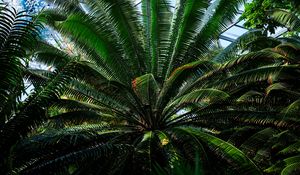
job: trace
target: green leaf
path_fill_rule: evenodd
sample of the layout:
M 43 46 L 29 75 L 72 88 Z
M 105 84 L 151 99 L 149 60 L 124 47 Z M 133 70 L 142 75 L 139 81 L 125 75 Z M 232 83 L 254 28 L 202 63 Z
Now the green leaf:
M 274 10 L 271 14 L 272 19 L 273 19 L 283 25 L 288 28 L 292 31 L 299 31 L 300 29 L 300 20 L 297 15 L 293 13 L 286 10 L 282 10 L 278 9 L 279 10 Z
M 256 165 L 241 151 L 232 145 L 216 137 L 209 134 L 207 134 L 200 130 L 195 128 L 189 127 L 178 127 L 173 129 L 178 130 L 182 132 L 186 132 L 188 134 L 192 135 L 204 144 L 208 146 L 216 155 L 220 156 L 220 158 L 224 159 L 230 164 L 241 174 L 262 174 Z
M 297 100 L 295 101 L 288 106 L 280 112 L 285 116 L 289 117 L 293 117 L 293 115 L 297 115 L 300 109 L 300 100 Z
M 116 45 L 112 43 L 110 33 L 105 33 L 104 29 L 99 28 L 95 28 L 95 23 L 93 23 L 93 20 L 83 16 L 82 14 L 73 14 L 68 17 L 68 19 L 58 24 L 58 29 L 60 29 L 63 33 L 68 34 L 76 41 L 84 43 L 89 48 L 95 51 L 103 62 L 108 65 L 108 70 L 112 70 L 115 74 L 115 76 L 128 75 L 124 77 L 118 77 L 118 79 L 125 84 L 129 82 L 132 77 L 132 73 L 126 70 L 127 63 L 123 60 L 118 57 L 123 54 L 118 54 L 118 49 Z M 102 67 L 105 69 L 107 67 Z
M 166 60 L 167 48 L 169 44 L 169 39 L 168 41 L 169 34 L 171 17 L 170 2 L 167 0 L 142 0 L 143 25 L 145 29 L 145 43 L 147 54 L 149 61 L 149 68 L 151 65 L 151 70 L 150 70 L 155 77 L 161 77 L 163 66 Z
M 270 128 L 267 128 L 263 130 L 256 133 L 246 140 L 240 147 L 241 150 L 246 154 L 252 157 L 256 154 L 257 150 L 263 146 L 267 141 L 270 138 L 275 134 L 276 134 L 276 131 L 274 129 Z
M 288 166 L 282 170 L 281 175 L 287 175 L 298 174 L 300 171 L 300 163 L 295 163 L 293 164 L 292 164 Z
M 289 166 L 296 164 L 299 164 L 300 160 L 300 156 L 298 154 L 297 156 L 293 156 L 285 159 L 284 160 L 279 162 L 264 170 L 264 172 L 269 173 L 280 173 L 281 171 L 281 174 L 286 173 L 288 174 L 288 171 L 294 171 L 292 170 L 294 166 L 291 167 L 290 168 Z M 286 172 L 282 171 L 285 169 L 285 171 Z M 286 168 L 287 168 L 286 170 L 285 168 Z
M 172 71 L 184 63 L 188 63 L 183 61 L 185 54 L 187 51 L 188 47 L 192 42 L 194 38 L 199 32 L 199 26 L 202 25 L 203 19 L 204 13 L 205 15 L 205 10 L 208 6 L 207 1 L 201 0 L 196 1 L 192 0 L 181 0 L 176 3 L 175 12 L 173 16 L 173 20 L 171 28 L 170 44 L 169 51 L 168 55 L 169 59 L 166 63 L 167 65 L 163 68 L 165 69 L 163 73 L 166 80 Z
M 283 155 L 292 154 L 299 153 L 300 151 L 300 141 L 295 142 L 297 143 L 292 144 L 278 152 L 278 155 Z
M 196 60 L 200 57 L 212 46 L 214 41 L 216 41 L 219 36 L 229 23 L 231 21 L 232 21 L 239 10 L 240 5 L 245 3 L 245 0 L 215 0 L 207 9 L 203 18 L 198 34 L 193 38 L 193 42 L 189 45 L 189 49 L 185 54 L 185 58 L 184 63 Z
M 158 85 L 153 75 L 154 74 L 148 74 L 135 78 L 132 82 L 132 87 L 134 91 L 145 105 L 154 105 L 152 102 L 156 101 L 159 90 L 160 90 Z
M 220 101 L 224 100 L 229 97 L 229 96 L 230 95 L 225 92 L 215 89 L 197 89 L 181 97 L 175 99 L 168 104 L 165 109 L 166 111 L 185 104 L 188 103 L 199 103 L 203 105 L 204 106 L 207 104 L 213 103 L 216 101 Z
M 243 51 L 246 47 L 247 49 L 247 44 L 252 41 L 254 41 L 261 36 L 262 36 L 262 34 L 261 30 L 249 30 L 251 31 L 247 32 L 239 37 L 233 42 L 228 46 L 220 53 L 215 57 L 212 60 L 218 63 L 224 63 L 228 61 L 237 56 L 238 56 L 239 53 L 238 52 L 242 50 Z

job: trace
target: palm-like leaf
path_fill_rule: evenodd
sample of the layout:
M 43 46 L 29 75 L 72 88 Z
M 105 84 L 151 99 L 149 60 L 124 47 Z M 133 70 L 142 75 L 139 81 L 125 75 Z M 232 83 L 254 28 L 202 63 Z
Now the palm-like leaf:
M 7 167 L 5 167 L 7 161 L 5 158 L 9 149 L 19 138 L 19 131 L 15 128 L 21 124 L 18 124 L 15 119 L 21 109 L 20 109 L 22 94 L 26 88 L 23 80 L 24 70 L 28 63 L 28 55 L 37 44 L 37 39 L 41 25 L 37 19 L 27 15 L 23 12 L 19 12 L 12 8 L 3 4 L 0 4 L 0 40 L 1 44 L 0 49 L 0 67 L 1 65 L 0 74 L 0 99 L 1 103 L 0 108 L 0 149 L 2 150 L 0 156 L 0 164 L 1 172 L 5 172 Z M 41 109 L 36 106 L 32 106 L 24 113 L 31 114 L 33 118 L 41 116 L 36 115 L 32 115 L 33 109 L 36 109 L 36 114 L 40 114 Z M 26 128 L 31 126 L 28 121 L 23 123 Z M 13 120 L 14 120 L 14 124 L 9 123 Z M 20 130 L 22 130 L 21 126 Z M 5 134 L 9 133 L 9 135 Z
M 0 74 L 1 78 L 0 87 L 0 97 L 1 103 L 0 110 L 1 120 L 0 125 L 3 125 L 5 121 L 12 116 L 9 116 L 12 112 L 16 110 L 16 100 L 21 97 L 22 90 L 24 87 L 22 80 L 22 76 L 24 67 L 24 63 L 28 63 L 28 59 L 25 58 L 28 51 L 34 48 L 35 43 L 35 38 L 39 33 L 37 29 L 35 28 L 38 24 L 30 19 L 31 17 L 26 15 L 22 12 L 17 12 L 15 9 L 7 7 L 0 3 L 0 14 L 1 18 L 0 25 L 0 37 L 1 45 L 0 49 L 1 55 L 1 67 Z
M 291 12 L 285 11 L 287 10 L 281 10 L 279 9 L 272 12 L 271 17 L 276 21 L 288 28 L 289 30 L 294 31 L 299 31 L 300 29 L 300 20 L 296 14 Z

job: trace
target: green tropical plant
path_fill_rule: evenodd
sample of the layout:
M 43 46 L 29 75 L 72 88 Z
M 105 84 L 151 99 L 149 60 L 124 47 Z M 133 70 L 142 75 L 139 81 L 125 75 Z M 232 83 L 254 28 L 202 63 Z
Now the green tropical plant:
M 299 133 L 299 90 L 299 63 L 300 40 L 297 35 L 292 37 L 275 39 L 266 37 L 250 42 L 248 46 L 252 49 L 252 52 L 240 57 L 236 60 L 231 60 L 226 64 L 234 64 L 238 62 L 248 60 L 249 61 L 245 72 L 250 72 L 257 67 L 261 69 L 265 67 L 271 67 L 275 65 L 283 69 L 276 74 L 269 75 L 268 80 L 266 84 L 259 84 L 256 88 L 252 88 L 239 97 L 238 101 L 243 102 L 260 102 L 264 108 L 276 109 L 279 113 L 274 113 L 274 116 L 262 121 L 260 118 L 255 118 L 256 122 L 263 122 L 266 126 L 274 122 L 275 116 L 281 117 L 284 121 L 276 122 L 277 127 L 261 128 L 250 126 L 233 128 L 222 132 L 220 138 L 229 142 L 241 150 L 258 165 L 260 169 L 264 170 L 264 174 L 299 174 Z M 295 18 L 287 18 L 285 11 L 278 11 L 278 19 L 282 24 L 287 23 L 287 26 L 293 26 L 290 24 L 296 24 L 299 19 Z M 296 25 L 294 25 L 293 30 L 298 31 Z M 286 130 L 284 125 L 291 126 Z M 286 124 L 287 120 L 291 124 Z M 287 65 L 289 68 L 284 70 Z M 280 17 L 280 14 L 286 17 Z M 265 49 L 263 46 L 267 46 Z
M 296 65 L 285 64 L 289 59 L 279 53 L 254 47 L 254 40 L 264 38 L 259 31 L 250 31 L 212 59 L 209 50 L 217 39 L 220 33 L 237 12 L 242 0 L 217 0 L 210 4 L 206 1 L 180 0 L 173 11 L 167 0 L 142 0 L 140 13 L 130 0 L 103 0 L 93 1 L 87 0 L 83 3 L 76 0 L 66 1 L 54 1 L 57 9 L 44 11 L 40 16 L 48 25 L 70 39 L 70 43 L 61 43 L 61 48 L 55 47 L 48 43 L 39 43 L 34 56 L 35 61 L 51 66 L 49 70 L 26 69 L 26 77 L 35 87 L 35 91 L 24 103 L 35 104 L 47 111 L 47 115 L 42 115 L 49 120 L 32 132 L 26 132 L 27 136 L 12 147 L 8 160 L 12 173 L 27 174 L 149 174 L 153 172 L 157 163 L 163 169 L 171 172 L 178 159 L 185 160 L 191 165 L 195 165 L 195 152 L 199 152 L 204 174 L 262 174 L 259 169 L 247 155 L 247 141 L 241 149 L 245 149 L 246 154 L 237 148 L 238 144 L 224 141 L 234 134 L 233 132 L 246 126 L 265 129 L 270 127 L 282 130 L 289 129 L 295 131 L 299 130 L 299 122 L 295 116 L 284 118 L 281 112 L 291 102 L 289 98 L 281 104 L 277 95 L 265 99 L 265 88 L 276 90 L 272 83 L 279 78 L 300 68 Z M 70 46 L 74 52 L 65 52 Z M 220 167 L 216 171 L 212 167 Z M 27 120 L 35 121 L 34 117 Z M 280 40 L 269 45 L 275 45 Z M 247 47 L 252 48 L 243 51 Z
M 19 12 L 12 8 L 0 2 L 0 68 L 0 109 L 0 167 L 1 171 L 0 172 L 5 171 L 6 158 L 8 155 L 10 147 L 18 141 L 23 133 L 28 128 L 21 125 L 26 123 L 28 127 L 34 124 L 33 123 L 27 122 L 25 118 L 29 115 L 33 117 L 35 116 L 29 113 L 33 109 L 33 105 L 25 109 L 22 105 L 22 94 L 25 93 L 26 86 L 23 80 L 24 72 L 29 61 L 29 56 L 28 56 L 35 46 L 37 42 L 37 37 L 39 34 L 39 30 L 41 26 L 38 20 L 34 19 L 23 12 Z
M 262 92 L 251 93 L 254 94 L 259 94 L 263 99 L 271 98 L 280 100 L 276 103 L 279 104 L 285 104 L 286 108 L 281 108 L 281 114 L 283 118 L 297 122 L 299 119 L 299 89 L 300 91 L 299 82 L 299 72 L 298 70 L 299 66 L 300 40 L 299 36 L 300 26 L 299 11 L 290 11 L 286 9 L 277 9 L 270 12 L 269 14 L 272 19 L 289 30 L 292 36 L 285 38 L 272 39 L 273 47 L 263 49 L 279 56 L 272 58 L 280 65 L 287 65 L 297 68 L 270 78 L 270 85 L 265 90 L 265 96 Z M 247 142 L 256 144 L 256 149 L 253 150 L 253 145 L 247 147 L 252 149 L 251 155 L 246 154 L 251 158 L 263 169 L 266 174 L 299 174 L 299 147 L 300 149 L 299 140 L 298 128 L 294 130 L 279 130 L 272 128 L 253 133 Z M 262 43 L 267 44 L 269 39 L 265 39 Z M 265 140 L 264 143 L 258 140 Z M 276 45 L 274 41 L 278 40 Z M 242 147 L 241 150 L 245 151 Z M 233 144 L 238 147 L 240 146 Z

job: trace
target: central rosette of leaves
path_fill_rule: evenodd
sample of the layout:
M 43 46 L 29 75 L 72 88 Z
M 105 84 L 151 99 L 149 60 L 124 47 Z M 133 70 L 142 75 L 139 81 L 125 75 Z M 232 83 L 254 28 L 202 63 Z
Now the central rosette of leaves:
M 207 88 L 193 89 L 192 86 L 189 88 L 182 88 L 181 85 L 185 83 L 181 78 L 185 71 L 183 70 L 187 67 L 180 67 L 163 83 L 160 85 L 152 74 L 146 74 L 136 78 L 132 82 L 132 87 L 136 103 L 133 110 L 135 111 L 128 122 L 132 122 L 140 126 L 141 130 L 162 130 L 171 126 L 179 126 L 184 123 L 190 122 L 196 111 L 206 107 L 217 102 L 223 101 L 230 96 L 226 93 L 217 89 Z
M 138 77 L 132 81 L 132 88 L 137 97 L 138 97 L 140 104 L 137 104 L 138 112 L 140 113 L 137 119 L 140 125 L 143 130 L 153 130 L 158 129 L 164 127 L 161 115 L 159 115 L 158 106 L 157 102 L 160 91 L 159 85 L 152 74 L 145 74 L 145 75 Z

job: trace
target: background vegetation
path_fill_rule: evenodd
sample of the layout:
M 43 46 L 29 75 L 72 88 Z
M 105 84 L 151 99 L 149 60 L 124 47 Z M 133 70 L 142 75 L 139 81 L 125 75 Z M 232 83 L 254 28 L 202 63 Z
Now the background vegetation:
M 255 29 L 263 29 L 266 33 L 267 31 L 274 34 L 277 27 L 282 26 L 280 27 L 284 27 L 284 25 L 280 24 L 278 21 L 273 19 L 271 15 L 274 10 L 282 9 L 299 14 L 300 6 L 300 5 L 299 1 L 295 0 L 253 0 L 245 5 L 245 10 L 241 17 L 242 20 L 243 18 L 246 22 L 244 24 L 245 27 Z

